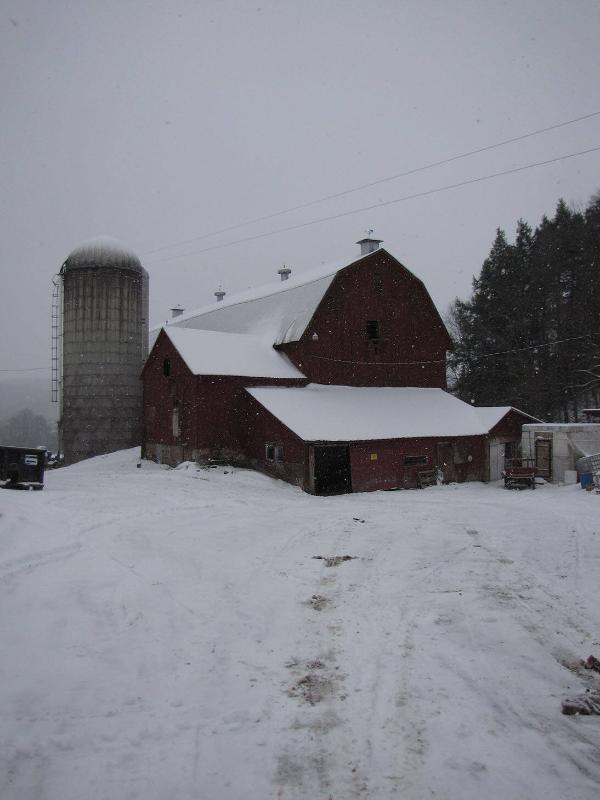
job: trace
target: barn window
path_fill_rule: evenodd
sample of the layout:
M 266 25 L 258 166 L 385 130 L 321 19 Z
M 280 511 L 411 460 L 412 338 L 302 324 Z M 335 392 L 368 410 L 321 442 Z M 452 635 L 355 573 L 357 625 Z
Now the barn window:
M 271 443 L 267 443 L 265 447 L 265 456 L 267 461 L 276 462 L 283 462 L 283 452 L 284 454 L 283 446 Z
M 166 377 L 170 376 L 171 370 L 171 366 L 170 359 L 168 358 L 164 358 L 163 363 L 163 375 Z
M 404 466 L 408 466 L 425 465 L 428 463 L 428 455 L 417 455 L 415 456 L 405 456 L 403 462 Z
M 180 436 L 180 432 L 179 405 L 176 400 L 173 405 L 172 414 L 172 435 L 176 438 Z
M 383 280 L 381 275 L 379 274 L 374 274 L 373 278 L 373 282 L 374 288 L 376 292 L 381 293 L 383 292 Z
M 366 324 L 366 328 L 367 338 L 370 340 L 375 340 L 379 339 L 379 328 L 377 320 L 369 320 Z

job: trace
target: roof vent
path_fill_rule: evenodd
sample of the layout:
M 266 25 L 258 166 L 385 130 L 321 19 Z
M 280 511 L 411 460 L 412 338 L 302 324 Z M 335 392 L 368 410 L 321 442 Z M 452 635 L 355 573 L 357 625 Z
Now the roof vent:
M 214 292 L 215 297 L 217 298 L 217 302 L 221 302 L 225 296 L 226 292 L 222 290 L 222 289 L 220 286 L 218 290 Z
M 178 304 L 170 309 L 171 313 L 171 318 L 175 318 L 180 316 L 183 315 L 185 309 L 180 305 Z
M 375 239 L 370 236 L 373 232 L 373 228 L 366 231 L 367 237 L 360 240 L 356 243 L 360 245 L 361 249 L 361 256 L 369 254 L 377 250 L 382 242 L 384 240 Z
M 291 269 L 284 264 L 281 266 L 283 267 L 278 270 L 278 273 L 281 277 L 281 281 L 287 281 L 291 272 Z

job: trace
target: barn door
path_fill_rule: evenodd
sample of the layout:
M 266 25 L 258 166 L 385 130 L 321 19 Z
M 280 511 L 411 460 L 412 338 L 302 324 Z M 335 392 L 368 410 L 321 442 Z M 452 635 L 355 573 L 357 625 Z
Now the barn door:
M 539 476 L 549 480 L 552 478 L 552 439 L 536 439 L 535 446 L 536 474 Z
M 314 446 L 314 494 L 325 495 L 348 493 L 352 491 L 349 446 Z
M 454 448 L 452 442 L 439 442 L 437 445 L 437 456 L 438 468 L 443 472 L 443 482 L 448 483 L 456 480 L 456 476 L 454 464 Z
M 490 443 L 489 448 L 489 481 L 495 481 L 500 480 L 504 468 L 505 452 L 505 445 L 501 443 Z

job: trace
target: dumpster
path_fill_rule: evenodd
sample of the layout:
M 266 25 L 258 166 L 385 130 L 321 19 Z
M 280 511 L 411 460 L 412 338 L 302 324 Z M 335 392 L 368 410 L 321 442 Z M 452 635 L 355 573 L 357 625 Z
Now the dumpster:
M 0 487 L 10 489 L 42 489 L 43 485 L 46 456 L 46 447 L 31 448 L 0 445 Z

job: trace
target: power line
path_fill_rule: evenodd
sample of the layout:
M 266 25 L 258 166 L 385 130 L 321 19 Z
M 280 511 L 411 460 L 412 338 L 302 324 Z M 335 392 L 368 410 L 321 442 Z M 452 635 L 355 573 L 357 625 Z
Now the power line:
M 222 244 L 214 245 L 185 253 L 162 257 L 159 261 L 168 261 L 200 254 L 273 236 L 277 234 L 297 230 L 321 223 L 334 220 L 403 202 L 463 187 L 507 175 L 513 174 L 537 167 L 545 166 L 595 152 L 600 151 L 600 145 L 588 149 L 498 172 L 416 193 L 387 201 L 383 201 L 367 206 L 314 219 L 309 221 L 288 226 L 270 231 L 241 238 Z
M 305 357 L 337 363 L 357 365 L 398 366 L 403 366 L 437 364 L 445 364 L 452 360 L 452 356 L 448 358 L 432 360 L 390 361 L 371 361 L 338 359 L 314 354 L 307 354 Z M 590 333 L 553 341 L 546 343 L 533 345 L 517 348 L 513 347 L 506 350 L 483 354 L 467 353 L 466 357 L 473 357 L 477 360 L 528 351 L 534 351 L 559 344 L 595 337 L 600 337 L 600 333 Z
M 52 367 L 33 367 L 35 368 L 15 369 L 0 369 L 0 373 L 19 373 L 41 371 L 50 371 Z
M 209 233 L 156 248 L 143 254 L 145 256 L 160 252 L 165 250 L 199 241 L 253 224 L 266 221 L 296 211 L 308 208 L 323 202 L 341 197 L 388 182 L 451 163 L 468 157 L 486 152 L 551 131 L 593 118 L 600 115 L 600 110 L 591 113 L 527 133 L 430 163 L 399 173 L 379 179 L 293 206 L 239 223 L 228 226 Z
M 337 363 L 361 365 L 396 366 L 422 365 L 447 363 L 452 357 L 448 358 L 432 360 L 390 361 L 371 361 L 338 359 L 309 353 L 305 357 Z M 513 347 L 506 350 L 482 354 L 467 353 L 466 355 L 479 359 L 490 358 L 519 352 L 534 351 L 559 344 L 595 337 L 600 337 L 600 333 L 590 333 L 539 344 L 517 348 Z M 25 369 L 0 369 L 0 372 L 5 373 L 30 372 L 37 371 L 49 371 L 51 367 L 37 367 Z

